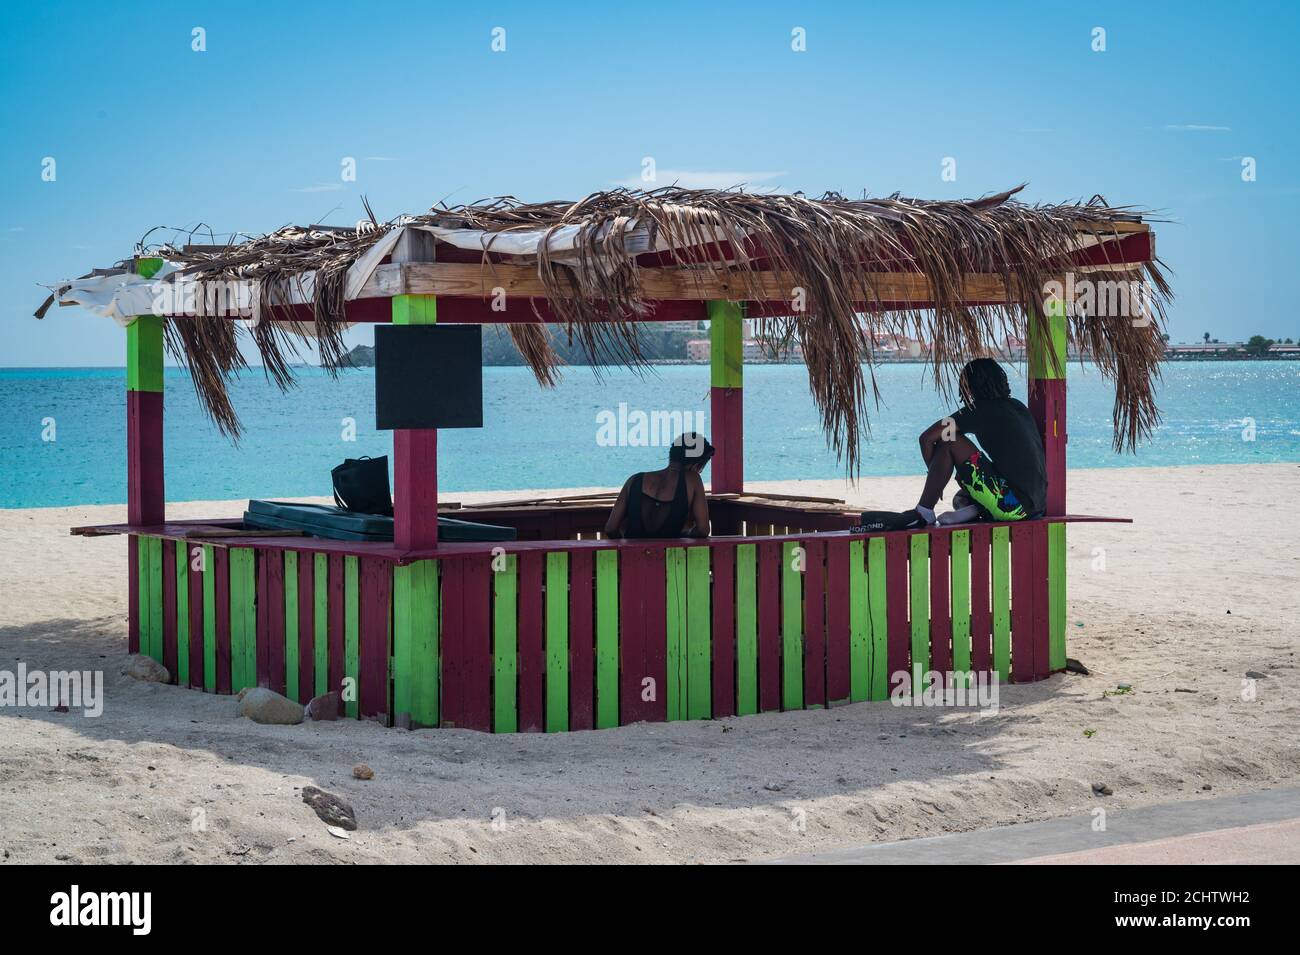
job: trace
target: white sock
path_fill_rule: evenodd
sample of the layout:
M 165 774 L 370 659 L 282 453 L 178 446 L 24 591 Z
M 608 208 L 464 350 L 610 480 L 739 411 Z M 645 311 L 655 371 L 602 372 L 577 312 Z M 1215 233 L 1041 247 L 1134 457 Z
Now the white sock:
M 926 522 L 929 525 L 933 525 L 936 520 L 935 512 L 930 508 L 919 504 L 914 508 Z

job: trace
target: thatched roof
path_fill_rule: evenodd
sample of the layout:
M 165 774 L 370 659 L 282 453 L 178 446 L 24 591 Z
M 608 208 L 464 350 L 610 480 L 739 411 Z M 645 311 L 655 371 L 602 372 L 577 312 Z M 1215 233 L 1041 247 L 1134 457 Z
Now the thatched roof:
M 244 280 L 256 289 L 252 336 L 269 376 L 283 388 L 291 384 L 295 337 L 310 330 L 327 366 L 341 357 L 350 303 L 408 229 L 434 237 L 434 259 L 481 262 L 484 271 L 525 264 L 535 271 L 550 319 L 581 345 L 593 364 L 641 365 L 636 323 L 652 316 L 657 303 L 643 285 L 652 272 L 677 269 L 697 281 L 723 272 L 760 317 L 764 338 L 800 341 L 828 442 L 853 471 L 870 399 L 875 397 L 875 343 L 892 334 L 931 340 L 936 385 L 951 395 L 956 371 L 969 358 L 997 352 L 1007 337 L 1027 338 L 1030 321 L 1041 322 L 1043 288 L 1067 271 L 1085 272 L 1094 282 L 1147 282 L 1152 310 L 1147 322 L 1081 310 L 1068 321 L 1070 342 L 1089 355 L 1115 386 L 1115 447 L 1132 449 L 1159 422 L 1154 396 L 1169 287 L 1155 254 L 1124 257 L 1109 254 L 1143 217 L 1134 209 L 1111 207 L 1098 197 L 1087 203 L 1031 206 L 1013 198 L 1018 189 L 972 201 L 930 201 L 902 198 L 856 199 L 668 188 L 648 192 L 621 190 L 597 193 L 576 202 L 521 203 L 506 197 L 379 223 L 373 215 L 358 228 L 291 227 L 232 245 L 167 244 L 140 248 L 140 254 L 161 257 L 169 266 L 162 280 Z M 226 395 L 225 382 L 244 365 L 235 340 L 241 323 L 213 317 L 184 317 L 166 322 L 171 354 L 188 366 L 204 406 L 221 429 L 237 435 L 238 421 Z M 553 383 L 557 360 L 542 326 L 531 317 L 508 328 L 541 383 Z M 924 275 L 929 293 L 904 300 L 881 287 L 880 273 Z M 995 300 L 972 301 L 966 282 L 973 276 L 997 277 L 1001 292 Z M 79 301 L 69 282 L 54 291 L 64 304 Z M 315 326 L 302 325 L 305 309 L 306 302 Z M 773 287 L 791 290 L 773 303 Z

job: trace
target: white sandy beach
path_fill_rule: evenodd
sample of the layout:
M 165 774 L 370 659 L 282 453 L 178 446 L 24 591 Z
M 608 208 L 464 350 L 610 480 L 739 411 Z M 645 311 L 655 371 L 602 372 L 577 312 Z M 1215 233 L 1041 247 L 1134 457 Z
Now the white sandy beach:
M 117 674 L 126 646 L 126 540 L 72 538 L 70 525 L 124 521 L 125 507 L 105 506 L 0 511 L 0 669 L 104 669 L 107 697 L 102 717 L 14 708 L 0 710 L 0 850 L 4 862 L 717 862 L 751 860 L 1037 819 L 1294 784 L 1300 777 L 1300 695 L 1296 653 L 1300 638 L 1300 464 L 1074 471 L 1070 476 L 1071 512 L 1132 516 L 1134 525 L 1077 525 L 1069 528 L 1069 652 L 1094 671 L 1003 689 L 1000 714 L 899 708 L 870 702 L 827 710 L 561 734 L 496 736 L 460 730 L 406 732 L 353 721 L 266 727 L 236 716 L 234 699 L 130 680 Z M 867 479 L 856 490 L 834 481 L 757 484 L 757 489 L 840 496 L 871 507 L 906 507 L 914 501 L 918 478 Z M 361 825 L 348 842 L 333 838 L 299 796 L 305 784 L 339 793 L 354 805 Z M 244 502 L 170 504 L 173 517 L 236 516 Z M 360 760 L 374 768 L 374 780 L 355 781 L 349 771 Z M 1260 672 L 1254 700 L 1242 699 L 1246 672 Z M 530 496 L 495 493 L 449 495 L 464 501 Z M 1129 695 L 1102 696 L 1121 681 L 1133 685 Z M 1109 783 L 1113 797 L 1093 796 L 1093 781 Z

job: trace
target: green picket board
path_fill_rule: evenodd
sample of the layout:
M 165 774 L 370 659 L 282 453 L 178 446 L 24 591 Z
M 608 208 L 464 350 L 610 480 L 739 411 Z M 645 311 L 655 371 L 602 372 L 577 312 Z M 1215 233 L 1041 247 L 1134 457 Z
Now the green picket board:
M 972 654 L 971 629 L 970 533 L 967 529 L 952 532 L 950 567 L 952 636 L 953 644 L 953 672 L 969 674 Z
M 408 717 L 412 728 L 437 726 L 439 717 L 438 704 L 439 685 L 438 566 L 437 561 L 423 560 L 394 567 L 392 632 L 393 638 L 393 705 L 395 714 Z
M 914 694 L 920 694 L 924 687 L 924 675 L 930 670 L 930 633 L 929 534 L 919 533 L 910 536 L 909 547 L 910 610 L 912 689 Z
M 1057 522 L 1049 524 L 1048 531 L 1049 632 L 1049 666 L 1052 671 L 1064 670 L 1066 664 L 1066 605 L 1067 583 L 1066 554 L 1066 524 Z
M 1010 550 L 1010 532 L 1007 526 L 993 528 L 992 535 L 993 656 L 993 666 L 1001 682 L 1009 680 L 1011 647 L 1010 630 L 1011 625 Z
M 546 624 L 545 640 L 546 646 L 545 728 L 547 732 L 563 732 L 569 729 L 569 651 L 568 616 L 569 602 L 568 579 L 568 553 L 561 551 L 547 553 L 545 606 Z
M 190 680 L 190 649 L 188 555 L 188 545 L 183 541 L 177 541 L 175 547 L 174 571 L 176 582 L 177 685 L 188 687 Z
M 237 693 L 246 688 L 256 686 L 256 554 L 252 548 L 232 547 L 229 552 L 231 686 L 232 693 Z
M 595 724 L 597 728 L 610 728 L 618 726 L 619 657 L 618 634 L 618 550 L 599 550 L 595 558 L 596 580 L 596 703 Z
M 866 548 L 862 539 L 849 542 L 849 589 L 850 655 L 850 701 L 857 702 L 868 700 L 870 693 L 871 663 L 871 650 L 867 587 Z
M 750 715 L 758 712 L 757 596 L 756 581 L 757 555 L 756 544 L 741 544 L 736 547 L 736 580 L 735 653 L 737 670 L 736 697 L 737 715 Z
M 670 721 L 686 719 L 687 675 L 687 663 L 685 649 L 687 618 L 686 554 L 684 548 L 667 548 L 665 555 L 666 579 L 666 718 Z
M 299 700 L 300 687 L 299 683 L 300 673 L 298 593 L 298 551 L 286 550 L 283 555 L 284 568 L 283 575 L 284 600 L 285 678 L 286 695 L 293 700 Z M 273 552 L 267 559 L 275 559 Z
M 205 692 L 215 692 L 217 667 L 215 561 L 213 545 L 202 545 L 203 584 L 204 664 L 203 684 Z
M 687 577 L 687 628 L 686 633 L 687 687 L 686 719 L 709 719 L 711 715 L 711 618 L 710 591 L 710 548 L 703 546 L 686 549 Z
M 806 558 L 802 546 L 797 542 L 785 542 L 782 549 L 782 707 L 787 710 L 803 708 L 803 611 L 802 596 L 803 574 L 795 565 L 802 566 Z
M 328 555 L 324 553 L 316 553 L 313 558 L 313 612 L 314 696 L 322 695 L 328 691 L 328 660 L 329 656 L 328 639 Z
M 493 730 L 499 733 L 518 732 L 517 701 L 517 592 L 518 558 L 513 553 L 498 557 L 505 565 L 493 573 L 493 641 L 494 663 L 493 686 L 494 713 Z
M 345 691 L 344 708 L 348 718 L 359 718 L 359 639 L 360 617 L 359 582 L 359 558 L 348 554 L 344 559 L 344 671 Z
M 871 663 L 870 700 L 886 700 L 889 696 L 887 637 L 886 545 L 884 537 L 875 537 L 868 540 L 868 602 L 871 648 Z

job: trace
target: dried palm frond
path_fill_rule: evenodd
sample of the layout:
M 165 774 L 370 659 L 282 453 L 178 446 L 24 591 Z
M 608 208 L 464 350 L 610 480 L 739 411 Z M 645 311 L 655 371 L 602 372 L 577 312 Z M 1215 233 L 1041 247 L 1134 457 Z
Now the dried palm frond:
M 391 230 L 411 224 L 484 231 L 483 269 L 502 261 L 535 265 L 555 320 L 593 365 L 644 365 L 636 330 L 654 308 L 642 285 L 646 249 L 658 250 L 654 265 L 702 278 L 722 271 L 749 301 L 764 302 L 773 276 L 787 301 L 760 317 L 760 335 L 769 345 L 796 341 L 803 347 L 811 389 L 829 444 L 851 472 L 856 471 L 869 402 L 878 397 L 874 371 L 878 341 L 896 337 L 930 339 L 933 381 L 950 396 L 962 363 L 997 350 L 1006 337 L 1030 338 L 1047 332 L 1042 305 L 1044 287 L 1069 267 L 1083 234 L 1113 239 L 1115 223 L 1139 220 L 1141 213 L 1094 198 L 1086 203 L 1030 206 L 1013 198 L 1019 188 L 971 201 L 927 201 L 898 197 L 848 199 L 834 192 L 820 198 L 669 187 L 651 191 L 611 190 L 573 202 L 522 203 L 507 196 L 380 224 L 373 217 L 358 230 L 324 226 L 290 227 L 239 244 L 216 248 L 164 246 L 153 252 L 179 264 L 186 278 L 249 281 L 258 285 L 264 318 L 284 318 L 293 284 L 314 280 L 311 305 L 323 363 L 333 368 L 342 356 L 347 269 Z M 1153 294 L 1150 321 L 1138 324 L 1126 317 L 1075 313 L 1068 321 L 1069 342 L 1091 354 L 1102 374 L 1115 382 L 1115 447 L 1133 449 L 1160 421 L 1153 394 L 1162 350 L 1164 307 L 1172 294 L 1159 261 L 1143 268 Z M 204 406 L 222 429 L 237 434 L 238 424 L 225 393 L 225 380 L 241 366 L 232 326 L 218 330 L 208 322 L 182 318 L 167 340 L 190 368 Z M 554 384 L 559 362 L 543 325 L 510 325 L 512 340 L 542 385 Z M 252 333 L 269 375 L 281 388 L 290 385 L 292 344 L 280 325 Z M 924 302 L 891 302 L 871 277 L 878 272 L 917 272 L 927 279 L 931 291 Z M 973 305 L 962 300 L 965 278 L 979 274 L 997 275 L 1006 287 L 1006 301 Z M 546 237 L 533 257 L 507 256 L 493 248 L 501 235 L 539 229 Z M 558 252 L 549 240 L 560 228 L 577 226 L 577 243 Z M 1133 271 L 1089 272 L 1094 281 L 1130 281 Z

